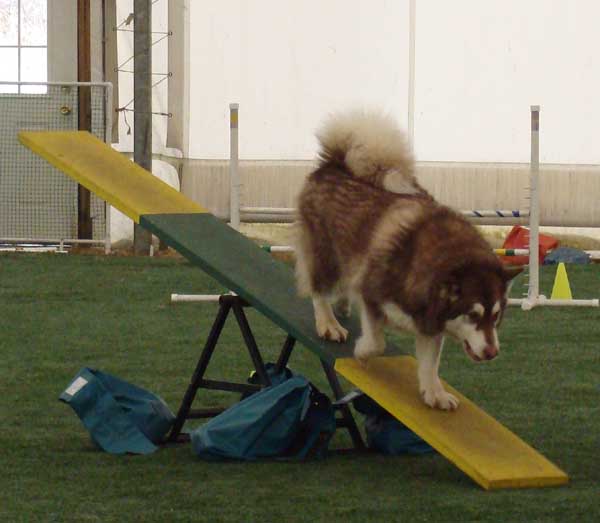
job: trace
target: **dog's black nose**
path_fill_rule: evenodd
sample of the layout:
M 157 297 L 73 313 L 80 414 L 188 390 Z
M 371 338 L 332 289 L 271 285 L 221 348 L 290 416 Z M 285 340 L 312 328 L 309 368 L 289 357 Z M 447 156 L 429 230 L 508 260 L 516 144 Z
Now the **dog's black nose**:
M 484 352 L 484 356 L 486 360 L 491 360 L 495 358 L 498 354 L 498 348 L 493 346 L 489 346 L 485 348 Z

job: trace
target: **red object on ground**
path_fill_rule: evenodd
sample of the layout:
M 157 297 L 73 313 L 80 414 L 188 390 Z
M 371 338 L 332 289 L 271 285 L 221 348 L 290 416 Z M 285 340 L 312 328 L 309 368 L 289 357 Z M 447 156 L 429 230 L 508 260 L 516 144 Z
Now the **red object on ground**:
M 508 249 L 525 249 L 529 248 L 529 230 L 516 224 L 512 229 L 507 236 L 503 244 L 503 248 Z M 554 249 L 559 245 L 559 241 L 554 237 L 539 233 L 539 260 L 541 265 L 548 251 Z M 500 256 L 503 263 L 514 265 L 524 265 L 528 264 L 529 260 L 527 256 Z

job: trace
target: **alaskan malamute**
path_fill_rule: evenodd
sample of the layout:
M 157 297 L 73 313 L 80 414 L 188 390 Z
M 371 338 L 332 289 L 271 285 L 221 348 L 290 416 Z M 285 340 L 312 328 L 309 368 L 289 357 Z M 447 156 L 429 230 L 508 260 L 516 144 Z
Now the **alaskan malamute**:
M 383 354 L 385 347 L 383 329 L 386 324 L 415 334 L 420 392 L 425 403 L 431 407 L 447 410 L 457 409 L 458 399 L 444 389 L 438 376 L 438 370 L 444 336 L 449 335 L 461 342 L 470 358 L 478 362 L 495 358 L 499 351 L 497 332 L 507 301 L 509 283 L 522 269 L 505 269 L 476 228 L 458 213 L 438 203 L 418 183 L 414 175 L 414 161 L 403 134 L 391 119 L 376 113 L 357 112 L 332 117 L 318 134 L 320 149 L 318 168 L 310 174 L 299 197 L 296 275 L 300 294 L 312 297 L 318 336 L 339 342 L 346 339 L 347 332 L 335 317 L 331 304 L 340 299 L 359 304 L 362 334 L 356 341 L 354 356 L 365 363 L 370 357 Z

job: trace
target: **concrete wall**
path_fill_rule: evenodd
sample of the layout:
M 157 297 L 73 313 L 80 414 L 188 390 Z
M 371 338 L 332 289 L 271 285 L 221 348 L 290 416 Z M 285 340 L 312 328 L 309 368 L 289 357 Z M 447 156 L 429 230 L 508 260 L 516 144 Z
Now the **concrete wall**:
M 417 174 L 422 183 L 439 201 L 458 209 L 528 209 L 529 166 L 525 164 L 498 164 L 422 162 L 417 165 Z M 600 227 L 600 207 L 597 202 L 600 191 L 600 166 L 577 166 L 543 165 L 540 172 L 541 225 L 584 227 Z M 311 161 L 241 161 L 240 166 L 243 206 L 256 207 L 294 207 L 296 198 L 305 177 L 314 166 Z M 183 192 L 222 218 L 229 217 L 229 201 L 228 161 L 219 160 L 193 160 L 187 162 L 183 168 L 182 187 Z M 508 224 L 506 220 L 489 221 L 485 223 Z

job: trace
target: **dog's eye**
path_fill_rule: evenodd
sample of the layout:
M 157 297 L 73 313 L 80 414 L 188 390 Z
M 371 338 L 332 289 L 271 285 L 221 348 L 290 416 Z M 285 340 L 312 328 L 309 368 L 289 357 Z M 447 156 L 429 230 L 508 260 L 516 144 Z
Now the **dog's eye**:
M 500 317 L 500 313 L 498 312 L 494 314 L 493 313 L 492 319 L 494 323 L 497 323 Z

